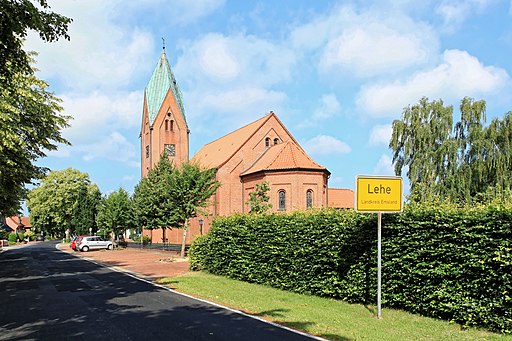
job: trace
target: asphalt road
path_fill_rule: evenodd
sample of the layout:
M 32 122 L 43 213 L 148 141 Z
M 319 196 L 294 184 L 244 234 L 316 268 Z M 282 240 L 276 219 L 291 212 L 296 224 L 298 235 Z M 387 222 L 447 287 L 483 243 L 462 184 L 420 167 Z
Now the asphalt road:
M 244 315 L 177 294 L 162 288 L 76 257 L 56 249 L 56 242 L 43 242 L 1 252 L 0 255 L 0 340 L 181 340 L 265 340 L 312 340 L 308 336 L 292 332 Z

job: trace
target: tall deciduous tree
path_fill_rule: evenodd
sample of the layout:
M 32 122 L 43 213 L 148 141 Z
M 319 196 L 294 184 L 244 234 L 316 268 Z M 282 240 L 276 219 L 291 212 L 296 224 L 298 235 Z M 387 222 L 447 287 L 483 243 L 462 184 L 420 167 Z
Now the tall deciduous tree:
M 199 165 L 191 163 L 184 163 L 180 168 L 176 168 L 174 172 L 166 180 L 166 186 L 169 193 L 169 200 L 167 203 L 173 226 L 183 229 L 183 235 L 181 249 L 181 257 L 183 258 L 185 254 L 185 245 L 188 228 L 188 221 L 195 217 L 211 204 L 211 198 L 221 184 L 216 179 L 216 169 L 202 169 Z
M 512 167 L 512 113 L 507 113 L 502 120 L 494 119 L 489 126 L 485 126 L 486 116 L 486 103 L 482 100 L 478 101 L 466 97 L 460 102 L 460 120 L 453 126 L 453 107 L 443 105 L 442 101 L 429 101 L 425 97 L 417 104 L 404 109 L 402 120 L 393 121 L 393 132 L 389 147 L 392 149 L 396 175 L 400 175 L 404 167 L 408 169 L 407 174 L 411 187 L 411 201 L 448 200 L 461 203 L 494 200 L 498 195 L 503 200 L 510 200 L 510 195 L 512 182 L 508 180 Z
M 173 164 L 169 161 L 164 151 L 160 160 L 148 174 L 148 176 L 140 181 L 135 188 L 133 198 L 132 196 L 136 220 L 139 227 L 143 227 L 149 230 L 160 228 L 162 229 L 164 240 L 165 240 L 165 231 L 175 225 L 172 216 L 168 214 L 169 209 L 168 205 L 169 197 L 167 190 L 165 179 L 171 176 L 175 170 Z
M 216 169 L 203 169 L 196 164 L 186 163 L 177 168 L 175 168 L 164 152 L 159 162 L 148 174 L 148 177 L 142 179 L 135 189 L 133 200 L 136 208 L 138 222 L 144 226 L 151 228 L 159 227 L 164 229 L 171 228 L 178 228 L 183 229 L 183 237 L 181 251 L 181 256 L 184 257 L 185 245 L 189 219 L 196 217 L 201 210 L 209 205 L 211 198 L 220 184 L 215 177 Z
M 71 38 L 67 35 L 68 26 L 73 20 L 64 16 L 51 12 L 46 0 L 38 0 L 34 1 L 26 0 L 1 0 L 0 5 L 0 82 L 3 87 L 15 83 L 13 76 L 19 73 L 24 74 L 31 74 L 30 58 L 23 49 L 23 41 L 26 37 L 27 31 L 32 30 L 37 32 L 44 41 L 49 42 L 57 41 L 61 36 L 67 39 Z M 35 5 L 35 1 L 39 6 Z
M 132 204 L 131 200 L 127 192 L 122 187 L 120 189 L 111 193 L 102 200 L 98 210 L 97 223 L 100 230 L 107 233 L 113 233 L 116 237 L 124 231 L 135 226 Z
M 28 30 L 35 30 L 44 41 L 51 42 L 63 37 L 68 38 L 67 29 L 71 19 L 52 12 L 45 0 L 35 1 L 39 6 L 28 0 L 1 0 L 0 5 L 0 215 L 8 215 L 17 210 L 25 193 L 24 186 L 33 180 L 42 177 L 46 170 L 33 164 L 38 158 L 45 156 L 45 150 L 56 150 L 56 143 L 68 143 L 60 134 L 61 129 L 67 126 L 68 117 L 61 115 L 60 100 L 47 90 L 48 84 L 34 76 L 34 71 L 31 66 L 34 55 L 23 51 L 23 42 Z
M 61 237 L 68 228 L 72 232 L 72 227 L 73 213 L 78 201 L 80 191 L 91 186 L 88 174 L 71 168 L 60 171 L 53 171 L 41 180 L 41 185 L 29 191 L 27 204 L 30 214 L 32 224 L 37 231 L 43 231 L 48 235 Z
M 45 156 L 46 150 L 57 150 L 57 143 L 69 144 L 61 135 L 61 129 L 68 126 L 69 117 L 59 114 L 62 109 L 59 99 L 46 89 L 48 84 L 38 79 L 32 74 L 23 74 L 19 72 L 12 75 L 15 82 L 10 87 L 0 87 L 0 214 L 7 214 L 19 208 L 19 201 L 25 194 L 24 185 L 31 183 L 32 179 L 38 179 L 45 175 L 46 169 L 35 165 L 34 162 L 38 159 Z
M 78 235 L 82 235 L 97 231 L 96 217 L 97 217 L 98 210 L 101 200 L 101 193 L 98 187 L 94 184 L 90 185 L 91 186 L 81 188 L 78 195 L 77 203 L 73 211 L 73 216 L 72 221 L 73 231 Z

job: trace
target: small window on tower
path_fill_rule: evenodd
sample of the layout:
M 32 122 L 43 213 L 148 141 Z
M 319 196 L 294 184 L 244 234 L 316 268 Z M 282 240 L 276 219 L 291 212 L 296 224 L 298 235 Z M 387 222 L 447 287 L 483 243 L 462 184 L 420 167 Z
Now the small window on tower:
M 145 149 L 146 153 L 146 158 L 149 158 L 149 145 L 147 145 Z
M 277 145 L 279 143 L 279 139 L 277 138 L 275 138 L 274 141 L 274 145 Z
M 174 131 L 173 130 L 174 121 L 172 120 L 170 120 L 170 131 Z
M 175 146 L 175 144 L 166 144 L 164 145 L 165 151 L 166 151 L 168 156 L 174 157 L 176 153 Z
M 268 147 L 270 146 L 270 139 L 268 136 L 265 140 L 265 146 Z
M 169 130 L 169 121 L 167 120 L 165 120 L 165 131 Z

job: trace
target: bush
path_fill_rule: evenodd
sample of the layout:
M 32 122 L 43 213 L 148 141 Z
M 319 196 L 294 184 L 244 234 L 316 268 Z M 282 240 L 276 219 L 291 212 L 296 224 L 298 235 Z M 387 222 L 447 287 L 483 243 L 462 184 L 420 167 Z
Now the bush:
M 35 237 L 34 232 L 33 232 L 30 230 L 26 230 L 24 234 L 24 239 L 28 240 L 26 241 L 31 241 L 35 240 Z
M 425 315 L 454 321 L 467 326 L 482 326 L 495 331 L 512 333 L 512 237 L 512 208 L 488 207 L 465 209 L 408 205 L 402 214 L 384 215 L 382 255 L 383 275 L 383 305 Z M 366 303 L 375 302 L 377 281 L 377 224 L 376 215 L 362 215 L 349 211 L 320 210 L 287 214 L 239 215 L 216 218 L 208 235 L 195 240 L 190 250 L 190 267 L 233 278 L 272 286 L 297 292 L 341 299 L 351 302 Z
M 10 234 L 9 232 L 8 238 L 9 244 L 15 244 L 17 242 L 18 238 L 18 234 L 17 234 L 13 232 L 11 232 Z

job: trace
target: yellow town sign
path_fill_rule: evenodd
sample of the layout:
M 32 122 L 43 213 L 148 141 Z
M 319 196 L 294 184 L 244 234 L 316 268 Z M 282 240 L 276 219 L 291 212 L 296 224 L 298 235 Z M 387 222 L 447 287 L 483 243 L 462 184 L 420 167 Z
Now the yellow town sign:
M 379 176 L 360 176 L 362 175 L 356 177 L 356 185 L 355 208 L 356 212 L 385 212 L 389 213 L 394 212 L 401 212 L 403 208 L 403 182 L 401 177 Z

